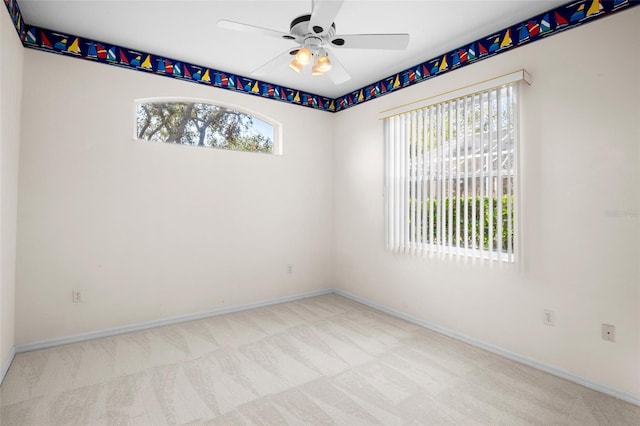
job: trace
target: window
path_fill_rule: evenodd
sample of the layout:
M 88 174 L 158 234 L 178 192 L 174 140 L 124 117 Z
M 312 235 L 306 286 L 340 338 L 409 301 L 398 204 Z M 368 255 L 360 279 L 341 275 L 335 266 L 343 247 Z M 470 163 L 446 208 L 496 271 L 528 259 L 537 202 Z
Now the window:
M 136 103 L 136 116 L 137 120 L 136 137 L 143 140 L 244 151 L 268 153 L 279 153 L 274 143 L 276 139 L 276 128 L 271 124 L 254 116 L 224 106 L 201 102 L 179 101 L 155 101 Z
M 511 262 L 515 261 L 517 234 L 516 230 L 517 188 L 517 94 L 518 82 L 512 82 L 449 100 L 394 115 L 384 119 L 385 145 L 385 211 L 387 248 L 395 252 L 418 254 L 440 254 L 475 257 Z

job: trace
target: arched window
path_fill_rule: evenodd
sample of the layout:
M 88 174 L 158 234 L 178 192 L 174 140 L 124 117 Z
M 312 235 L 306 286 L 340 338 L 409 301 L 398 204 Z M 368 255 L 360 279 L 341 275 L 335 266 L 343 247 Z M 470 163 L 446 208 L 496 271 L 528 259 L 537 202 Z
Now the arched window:
M 136 101 L 136 138 L 142 140 L 252 152 L 280 154 L 281 150 L 278 138 L 279 134 L 277 125 L 266 120 L 228 106 L 201 101 L 154 99 Z

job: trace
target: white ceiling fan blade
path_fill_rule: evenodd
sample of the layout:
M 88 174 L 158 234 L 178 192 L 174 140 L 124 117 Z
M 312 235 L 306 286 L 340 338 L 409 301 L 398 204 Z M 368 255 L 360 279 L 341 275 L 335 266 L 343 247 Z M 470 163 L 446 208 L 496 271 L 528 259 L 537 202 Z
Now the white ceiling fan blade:
M 330 41 L 332 47 L 341 48 L 372 49 L 399 50 L 403 50 L 407 47 L 409 40 L 409 34 L 351 34 L 347 35 L 337 35 L 331 38 Z
M 255 70 L 251 72 L 252 75 L 259 76 L 263 76 L 269 74 L 279 68 L 284 66 L 290 62 L 293 58 L 298 49 L 287 49 L 286 51 L 280 54 Z M 293 54 L 290 52 L 294 52 Z
M 329 31 L 343 3 L 343 0 L 313 0 L 311 17 L 309 25 L 309 30 L 313 33 L 319 35 L 324 35 Z
M 288 33 L 278 31 L 260 27 L 228 20 L 221 19 L 217 22 L 217 26 L 220 28 L 242 32 L 251 33 L 274 38 L 284 39 L 291 40 L 295 40 L 295 37 Z
M 336 55 L 332 53 L 328 55 L 331 62 L 331 69 L 326 73 L 329 77 L 335 84 L 339 84 L 349 80 L 351 77 L 342 64 L 337 58 Z

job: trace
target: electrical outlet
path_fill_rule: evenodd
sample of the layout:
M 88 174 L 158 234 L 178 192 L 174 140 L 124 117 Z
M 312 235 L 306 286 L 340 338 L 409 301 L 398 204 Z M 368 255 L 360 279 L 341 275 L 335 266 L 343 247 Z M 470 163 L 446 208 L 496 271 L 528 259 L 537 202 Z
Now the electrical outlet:
M 613 342 L 615 342 L 615 325 L 605 324 L 603 322 L 602 327 L 602 339 L 606 341 Z
M 72 301 L 73 303 L 77 303 L 82 302 L 82 295 L 81 291 L 75 290 L 73 290 L 72 295 Z
M 554 311 L 550 310 L 544 310 L 543 313 L 543 321 L 545 325 L 554 326 L 555 326 L 555 315 Z
M 287 270 L 288 274 L 292 274 L 293 272 L 293 266 L 292 264 L 288 264 L 287 266 Z

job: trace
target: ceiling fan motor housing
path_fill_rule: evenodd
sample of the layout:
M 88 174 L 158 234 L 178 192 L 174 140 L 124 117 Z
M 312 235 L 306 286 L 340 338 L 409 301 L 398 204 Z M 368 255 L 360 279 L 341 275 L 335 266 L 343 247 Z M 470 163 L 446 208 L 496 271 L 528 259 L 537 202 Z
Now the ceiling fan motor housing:
M 324 28 L 317 26 L 311 29 L 310 26 L 311 14 L 306 14 L 296 18 L 291 22 L 290 27 L 291 39 L 299 38 L 303 39 L 307 36 L 313 36 L 319 38 L 324 42 L 328 41 L 328 39 L 334 35 L 336 30 L 335 23 L 332 23 L 330 28 L 325 35 L 321 36 L 319 34 L 323 32 Z

